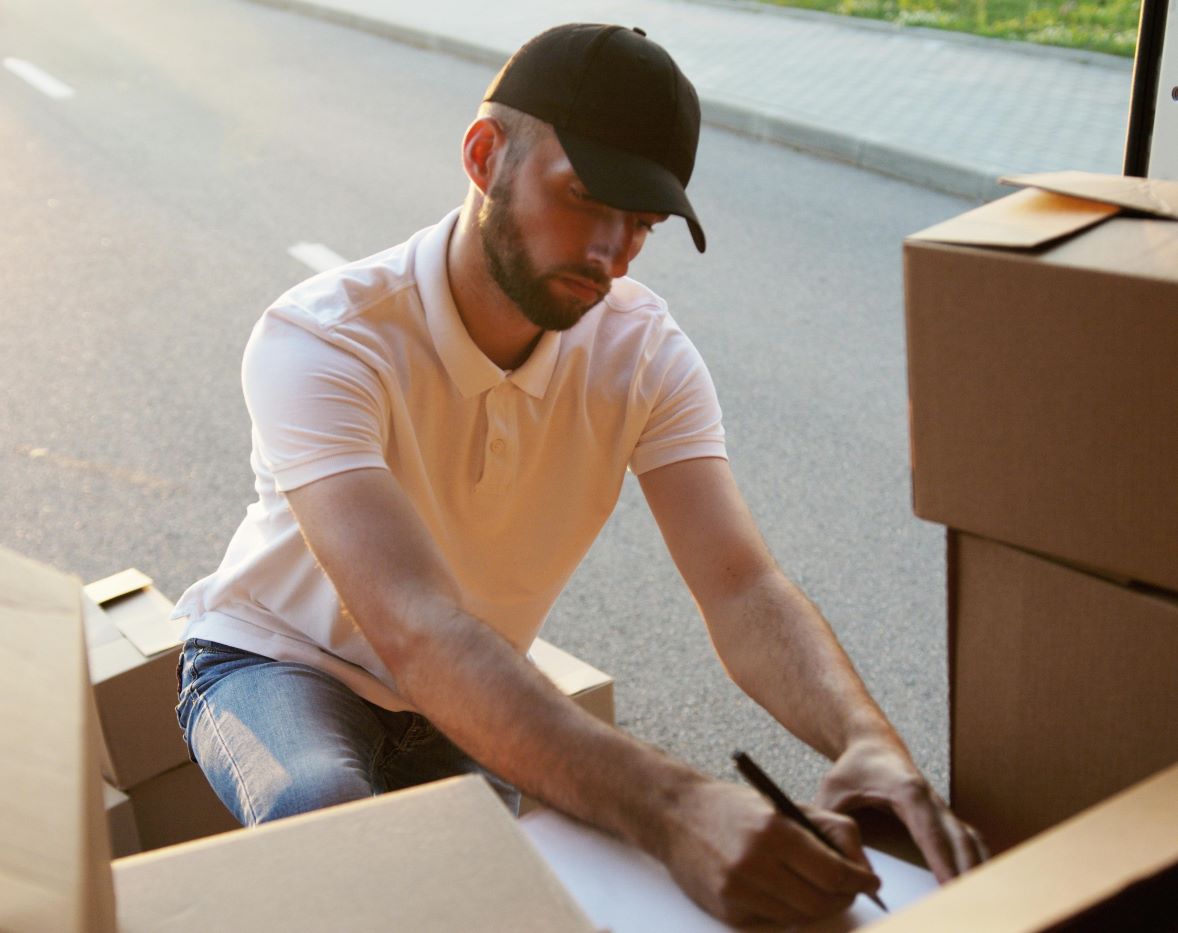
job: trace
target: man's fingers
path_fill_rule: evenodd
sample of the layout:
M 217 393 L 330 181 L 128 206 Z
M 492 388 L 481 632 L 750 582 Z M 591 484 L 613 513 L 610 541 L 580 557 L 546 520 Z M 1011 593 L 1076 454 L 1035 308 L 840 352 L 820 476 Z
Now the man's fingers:
M 852 817 L 841 814 L 831 814 L 817 816 L 811 813 L 811 818 L 835 844 L 847 859 L 873 872 L 869 861 L 863 848 L 861 836 L 858 824 Z
M 958 853 L 958 869 L 959 873 L 967 871 L 985 861 L 989 858 L 989 851 L 979 832 L 970 825 L 963 823 L 958 823 L 964 831 L 964 837 Z
M 798 923 L 839 913 L 849 907 L 855 896 L 854 892 L 836 894 L 821 890 L 783 865 L 778 865 L 771 874 L 743 873 L 724 893 L 725 919 L 734 923 L 746 922 L 753 919 L 766 920 L 778 923 Z
M 897 814 L 908 828 L 914 841 L 920 850 L 938 882 L 943 883 L 959 875 L 957 847 L 943 826 L 939 810 L 934 801 L 928 800 L 920 801 L 904 800 L 897 807 Z
M 839 848 L 837 853 L 800 826 L 782 818 L 781 829 L 783 836 L 782 852 L 787 853 L 784 863 L 789 869 L 818 889 L 831 894 L 850 895 L 877 890 L 880 883 L 862 850 L 857 827 L 849 817 L 838 814 L 810 811 L 810 817 Z
M 985 846 L 976 830 L 956 818 L 943 802 L 930 791 L 927 799 L 919 802 L 904 801 L 896 811 L 907 826 L 938 881 L 943 883 L 983 862 L 987 856 Z

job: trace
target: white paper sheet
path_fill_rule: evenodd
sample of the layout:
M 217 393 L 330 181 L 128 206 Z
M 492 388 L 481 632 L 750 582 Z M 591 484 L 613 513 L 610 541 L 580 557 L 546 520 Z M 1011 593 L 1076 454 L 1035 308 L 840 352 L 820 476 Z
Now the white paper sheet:
M 551 810 L 541 809 L 524 816 L 519 824 L 563 883 L 597 926 L 611 933 L 655 933 L 669 930 L 678 933 L 727 933 L 734 929 L 705 913 L 682 892 L 661 863 L 642 852 Z M 868 848 L 867 855 L 883 883 L 879 895 L 893 912 L 937 888 L 932 873 Z M 884 915 L 868 898 L 860 896 L 845 914 L 801 928 L 807 933 L 842 933 L 864 927 Z

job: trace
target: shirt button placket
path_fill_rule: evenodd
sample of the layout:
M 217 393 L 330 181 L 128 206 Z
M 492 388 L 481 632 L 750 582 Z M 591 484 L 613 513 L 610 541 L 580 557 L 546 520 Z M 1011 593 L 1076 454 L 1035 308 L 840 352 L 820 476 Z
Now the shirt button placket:
M 501 491 L 510 484 L 510 463 L 511 459 L 508 439 L 510 432 L 506 408 L 505 392 L 510 390 L 510 383 L 504 382 L 487 393 L 485 405 L 487 420 L 487 441 L 484 458 L 484 470 L 478 489 L 485 491 Z

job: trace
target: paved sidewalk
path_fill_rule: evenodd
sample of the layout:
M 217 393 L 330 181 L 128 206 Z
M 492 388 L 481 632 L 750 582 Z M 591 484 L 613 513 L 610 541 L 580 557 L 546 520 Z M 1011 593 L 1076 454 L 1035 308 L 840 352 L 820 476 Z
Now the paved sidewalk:
M 1038 47 L 765 6 L 743 0 L 517 0 L 494 3 L 477 0 L 257 0 L 365 29 L 416 45 L 471 58 L 497 67 L 525 38 L 563 21 L 615 22 L 640 26 L 675 57 L 700 93 L 705 121 L 968 197 L 985 200 L 1001 192 L 994 179 L 1005 173 L 1066 169 L 1120 172 L 1131 84 L 1131 61 L 1111 56 Z

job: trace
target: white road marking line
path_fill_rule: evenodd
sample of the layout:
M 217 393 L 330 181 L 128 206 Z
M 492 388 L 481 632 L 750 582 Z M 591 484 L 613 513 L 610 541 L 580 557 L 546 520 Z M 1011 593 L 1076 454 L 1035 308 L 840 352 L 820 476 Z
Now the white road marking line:
M 348 261 L 324 245 L 316 243 L 298 242 L 287 249 L 289 255 L 306 265 L 316 272 L 322 272 L 344 264 Z
M 48 96 L 55 99 L 67 99 L 75 96 L 75 90 L 68 85 L 29 62 L 21 59 L 8 57 L 3 59 L 3 64 L 5 68 Z

